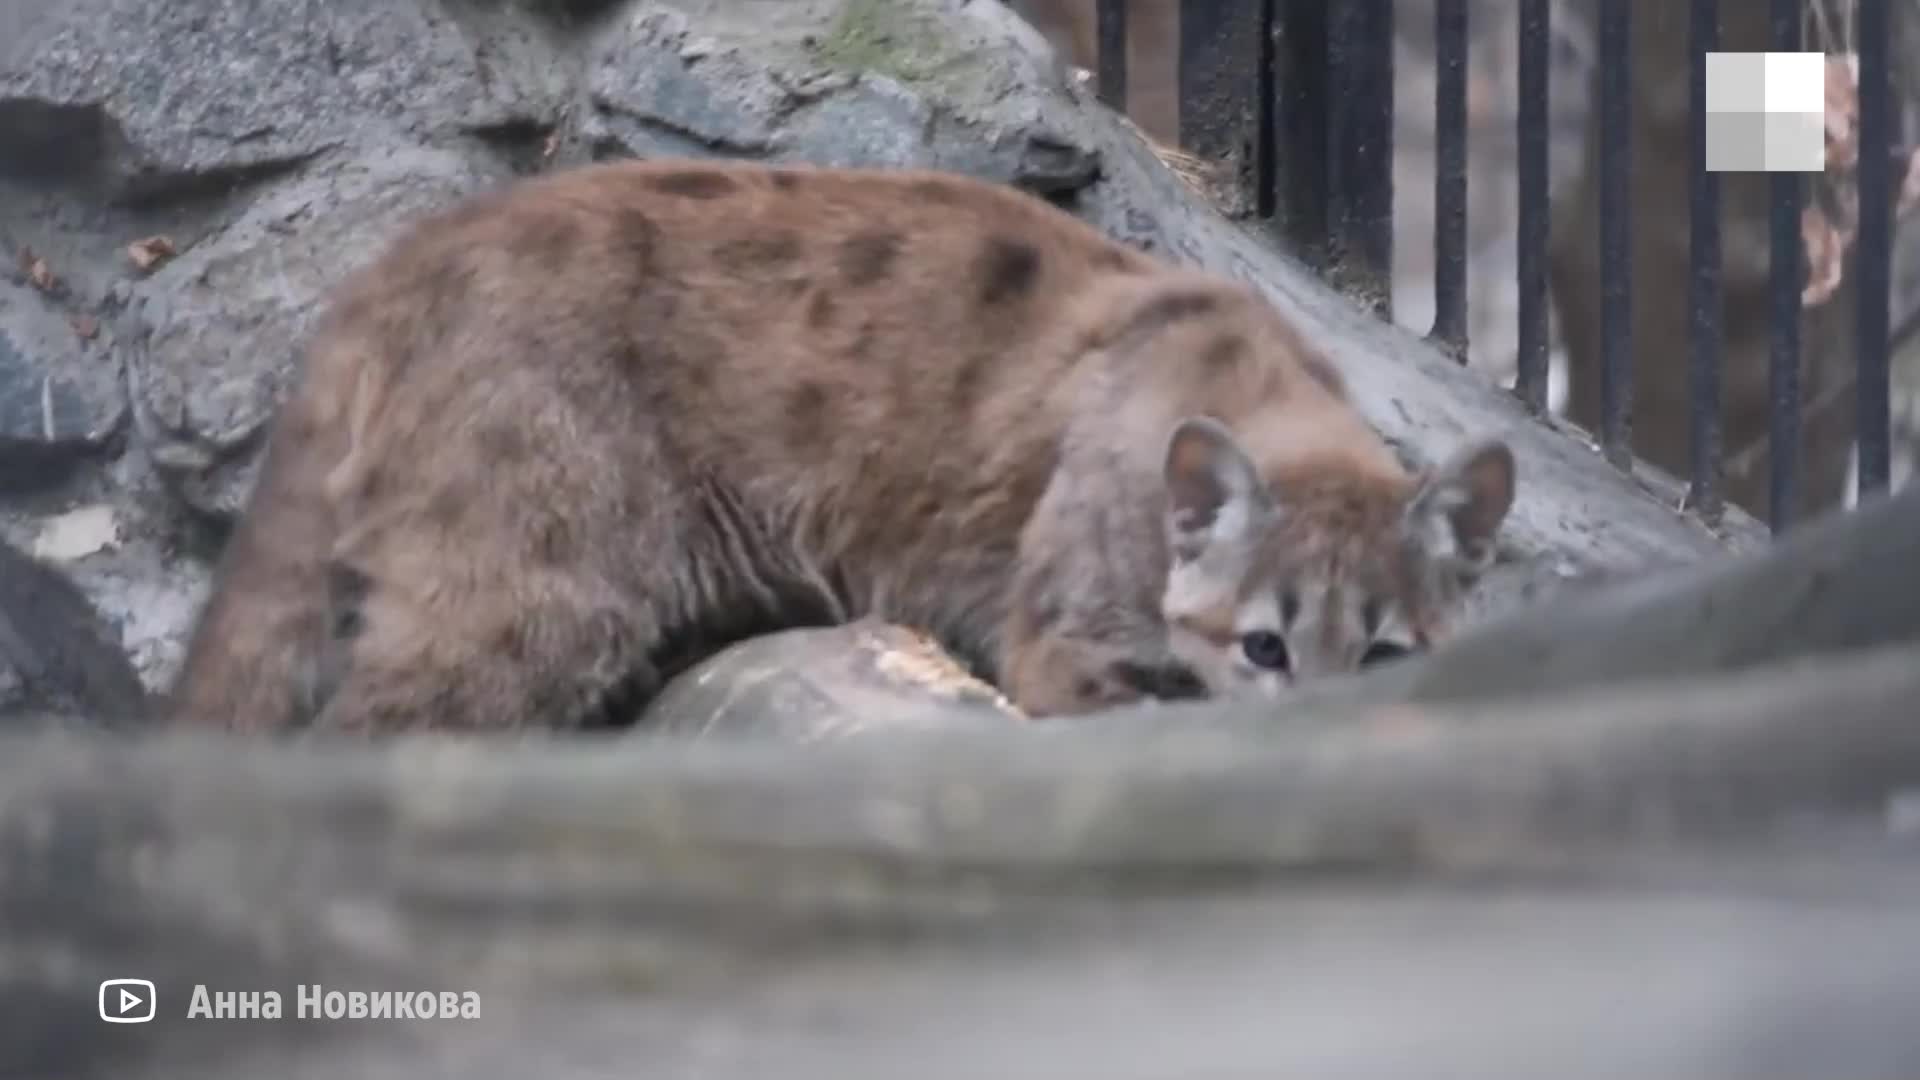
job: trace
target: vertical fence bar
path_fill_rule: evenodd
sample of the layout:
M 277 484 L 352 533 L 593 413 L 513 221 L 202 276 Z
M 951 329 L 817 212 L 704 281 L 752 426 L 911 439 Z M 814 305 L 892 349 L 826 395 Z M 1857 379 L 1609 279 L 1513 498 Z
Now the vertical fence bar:
M 1300 257 L 1319 270 L 1327 269 L 1329 221 L 1328 121 L 1331 105 L 1329 82 L 1328 5 L 1322 0 L 1273 0 L 1272 27 L 1275 95 L 1278 100 L 1271 116 L 1275 157 L 1272 198 L 1277 229 Z
M 1888 51 L 1889 27 L 1885 0 L 1857 0 L 1855 24 L 1859 67 L 1858 199 L 1859 215 L 1854 274 L 1857 304 L 1856 355 L 1858 490 L 1860 498 L 1888 489 L 1890 474 L 1889 313 L 1891 214 L 1892 117 Z
M 1096 0 L 1097 91 L 1100 100 L 1115 110 L 1124 111 L 1126 107 L 1127 81 L 1127 6 L 1130 0 Z
M 1356 140 L 1357 160 L 1353 175 L 1359 180 L 1361 197 L 1355 205 L 1360 214 L 1358 226 L 1368 276 L 1378 289 L 1375 311 L 1382 319 L 1392 319 L 1392 289 L 1394 190 L 1394 121 L 1396 105 L 1395 50 L 1395 0 L 1368 0 L 1360 6 L 1366 17 L 1362 25 L 1365 91 L 1354 99 L 1364 137 Z
M 1391 315 L 1393 109 L 1393 0 L 1344 0 L 1330 6 L 1332 93 L 1330 123 L 1330 263 L 1338 285 L 1384 318 Z
M 1717 0 L 1692 0 L 1690 36 L 1690 269 L 1689 300 L 1691 315 L 1690 355 L 1691 483 L 1689 500 L 1696 512 L 1709 521 L 1716 521 L 1722 512 L 1720 403 L 1721 399 L 1721 203 L 1718 176 L 1706 168 L 1706 53 L 1718 50 L 1719 20 Z
M 1548 374 L 1546 284 L 1548 150 L 1549 0 L 1519 0 L 1517 138 L 1518 160 L 1517 282 L 1519 303 L 1517 395 L 1535 413 L 1545 412 Z
M 1800 174 L 1779 170 L 1770 174 L 1770 311 L 1773 322 L 1770 346 L 1769 480 L 1768 513 L 1770 529 L 1777 535 L 1790 526 L 1797 508 L 1801 417 L 1800 354 L 1803 277 L 1802 186 Z M 1771 0 L 1770 50 L 1778 52 L 1802 51 L 1802 0 Z
M 1255 161 L 1257 108 L 1254 91 L 1261 79 L 1259 64 L 1264 30 L 1261 5 L 1241 0 L 1227 4 L 1212 0 L 1182 0 L 1179 6 L 1178 91 L 1181 148 L 1209 162 L 1227 163 L 1241 191 L 1256 191 Z
M 1278 138 L 1280 134 L 1280 66 L 1278 55 L 1280 29 L 1277 23 L 1276 0 L 1257 0 L 1259 11 L 1259 27 L 1256 69 L 1255 159 L 1253 173 L 1255 181 L 1254 198 L 1256 215 L 1263 221 L 1274 221 L 1278 212 L 1277 198 L 1280 187 Z
M 1601 292 L 1601 442 L 1608 461 L 1625 470 L 1632 467 L 1631 221 L 1631 146 L 1632 58 L 1630 14 L 1633 0 L 1601 0 L 1599 15 L 1600 113 L 1599 159 L 1597 163 Z
M 1436 146 L 1434 244 L 1434 292 L 1435 316 L 1429 339 L 1464 365 L 1468 359 L 1466 231 L 1467 227 L 1466 67 L 1467 61 L 1467 0 L 1435 0 L 1436 99 L 1435 126 Z

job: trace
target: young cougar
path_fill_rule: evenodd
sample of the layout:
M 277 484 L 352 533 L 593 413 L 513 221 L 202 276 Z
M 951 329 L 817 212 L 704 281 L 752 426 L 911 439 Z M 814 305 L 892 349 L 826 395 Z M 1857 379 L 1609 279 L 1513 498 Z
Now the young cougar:
M 1514 459 L 1497 440 L 1469 445 L 1430 474 L 1412 475 L 1345 399 L 1340 378 L 1257 293 L 1226 278 L 1171 268 L 1014 189 L 941 173 L 678 161 L 608 163 L 525 181 L 425 220 L 339 289 L 306 352 L 300 385 L 278 413 L 257 487 L 226 553 L 171 704 L 179 722 L 254 729 L 567 728 L 630 715 L 673 673 L 748 633 L 874 615 L 929 631 L 1033 715 L 1073 713 L 1148 696 L 1257 694 L 1428 644 L 1485 563 L 1514 493 Z

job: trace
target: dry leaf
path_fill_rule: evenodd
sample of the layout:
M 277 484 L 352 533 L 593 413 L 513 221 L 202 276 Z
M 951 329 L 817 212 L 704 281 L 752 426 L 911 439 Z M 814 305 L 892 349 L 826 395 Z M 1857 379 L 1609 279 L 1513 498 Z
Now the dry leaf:
M 1803 242 L 1807 261 L 1807 279 L 1802 296 L 1803 306 L 1816 307 L 1830 298 L 1843 282 L 1847 241 L 1843 234 L 1831 224 L 1825 213 L 1817 206 L 1808 206 L 1803 210 L 1802 221 Z
M 1830 170 L 1848 171 L 1855 167 L 1858 153 L 1857 136 L 1858 111 L 1857 58 L 1852 54 L 1838 54 L 1829 57 L 1826 65 L 1825 102 L 1826 167 Z
M 145 272 L 149 271 L 166 259 L 176 254 L 176 249 L 171 239 L 163 235 L 155 235 L 133 242 L 127 249 L 127 255 L 138 271 Z
M 83 341 L 91 341 L 99 332 L 99 323 L 94 317 L 82 314 L 71 318 L 70 323 L 76 335 Z
M 58 282 L 44 259 L 34 255 L 30 250 L 23 249 L 21 253 L 22 268 L 30 284 L 42 292 L 51 293 L 56 289 Z

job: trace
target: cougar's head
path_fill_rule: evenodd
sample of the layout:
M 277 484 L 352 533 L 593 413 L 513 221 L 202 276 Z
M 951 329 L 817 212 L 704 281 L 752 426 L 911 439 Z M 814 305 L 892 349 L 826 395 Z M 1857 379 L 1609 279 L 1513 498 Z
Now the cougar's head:
M 1515 464 L 1510 449 L 1498 439 L 1472 443 L 1424 474 L 1389 474 L 1329 456 L 1262 470 L 1227 427 L 1211 418 L 1190 418 L 1179 423 L 1167 444 L 1164 471 L 1170 568 L 1161 606 L 1173 652 L 1215 696 L 1276 695 L 1300 681 L 1351 672 L 1427 649 L 1444 635 L 1445 625 L 1492 559 L 1496 536 L 1515 495 Z

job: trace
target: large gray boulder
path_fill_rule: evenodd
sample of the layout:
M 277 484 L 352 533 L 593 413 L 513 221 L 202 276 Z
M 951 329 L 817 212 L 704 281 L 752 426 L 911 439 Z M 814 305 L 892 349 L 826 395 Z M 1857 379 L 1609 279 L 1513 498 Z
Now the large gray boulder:
M 1499 432 L 1513 441 L 1523 478 L 1500 567 L 1484 590 L 1475 618 L 1510 610 L 1563 579 L 1692 563 L 1760 543 L 1758 526 L 1736 514 L 1715 534 L 1678 511 L 1678 489 L 1660 475 L 1625 476 L 1603 463 L 1584 438 L 1533 421 L 1504 392 L 1334 294 L 1289 256 L 1219 216 L 1066 73 L 1036 34 L 997 3 L 950 0 L 676 0 L 594 4 L 496 0 L 205 0 L 85 0 L 60 6 L 1 0 L 0 108 L 0 478 L 0 535 L 68 571 L 98 607 L 149 686 L 171 680 L 221 532 L 251 483 L 263 426 L 286 390 L 301 338 L 329 285 L 374 254 L 399 221 L 524 173 L 610 156 L 707 155 L 947 168 L 1042 192 L 1125 242 L 1257 283 L 1341 364 L 1363 409 L 1412 459 L 1432 458 L 1467 437 Z M 64 523 L 83 510 L 98 524 L 91 542 Z

